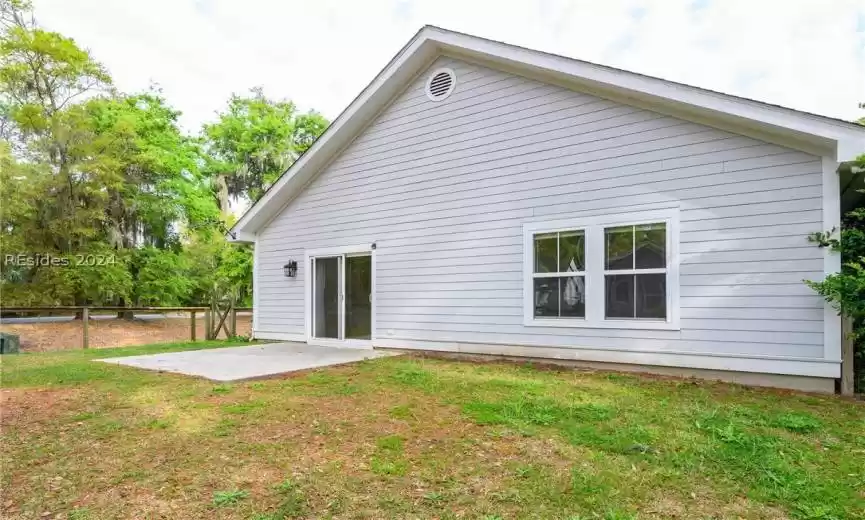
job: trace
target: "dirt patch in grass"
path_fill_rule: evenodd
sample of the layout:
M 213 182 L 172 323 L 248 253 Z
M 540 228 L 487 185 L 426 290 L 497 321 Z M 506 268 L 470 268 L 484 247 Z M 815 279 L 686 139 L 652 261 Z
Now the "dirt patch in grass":
M 191 331 L 189 317 L 178 318 L 119 320 L 91 320 L 89 327 L 89 348 L 122 347 L 158 343 L 166 343 L 190 340 Z M 82 321 L 77 320 L 65 322 L 26 324 L 0 324 L 0 331 L 19 335 L 21 352 L 36 352 L 80 349 L 82 345 Z M 251 316 L 237 316 L 237 335 L 244 336 L 251 336 Z M 197 328 L 196 338 L 200 340 L 205 337 L 204 320 L 200 314 L 196 320 Z M 225 333 L 221 330 L 219 338 L 225 337 Z
M 74 409 L 79 405 L 81 390 L 69 388 L 55 389 L 35 389 L 1 388 L 0 393 L 0 426 L 14 428 L 25 428 L 35 423 L 45 423 Z
M 135 511 L 135 516 L 139 518 L 177 518 L 184 509 L 183 499 L 167 500 L 157 492 L 144 486 L 133 484 L 121 484 L 105 492 L 87 494 L 72 504 L 72 511 L 76 511 L 78 518 L 97 518 L 97 515 L 90 514 L 90 511 L 109 511 L 115 508 L 118 503 L 127 504 L 128 511 Z M 65 517 L 72 518 L 72 514 Z
M 666 519 L 717 518 L 744 518 L 766 520 L 789 520 L 789 516 L 781 510 L 768 505 L 755 502 L 743 497 L 734 497 L 728 501 L 719 498 L 711 489 L 697 487 L 688 492 L 682 493 L 678 490 L 670 490 L 661 494 L 648 503 L 643 513 L 651 518 Z

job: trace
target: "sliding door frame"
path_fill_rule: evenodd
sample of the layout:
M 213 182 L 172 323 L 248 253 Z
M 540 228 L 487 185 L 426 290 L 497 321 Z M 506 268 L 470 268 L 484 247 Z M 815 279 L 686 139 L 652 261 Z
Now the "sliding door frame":
M 307 343 L 311 345 L 328 346 L 348 348 L 366 348 L 371 349 L 376 338 L 376 252 L 368 244 L 359 246 L 347 246 L 332 248 L 309 250 L 305 250 L 304 269 L 304 283 L 305 289 L 304 310 L 306 337 Z M 312 318 L 314 302 L 313 297 L 313 280 L 315 275 L 312 268 L 313 258 L 318 257 L 340 257 L 340 274 L 339 325 L 340 335 L 344 339 L 314 337 L 314 324 Z M 348 256 L 369 255 L 371 260 L 371 283 L 370 340 L 344 338 L 346 317 L 345 310 L 346 262 Z

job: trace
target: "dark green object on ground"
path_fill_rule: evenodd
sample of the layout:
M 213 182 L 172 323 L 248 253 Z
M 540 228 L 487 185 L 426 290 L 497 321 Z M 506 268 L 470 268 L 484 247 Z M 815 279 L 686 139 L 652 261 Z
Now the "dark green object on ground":
M 19 352 L 19 345 L 20 343 L 18 335 L 9 334 L 0 332 L 0 354 L 17 353 Z

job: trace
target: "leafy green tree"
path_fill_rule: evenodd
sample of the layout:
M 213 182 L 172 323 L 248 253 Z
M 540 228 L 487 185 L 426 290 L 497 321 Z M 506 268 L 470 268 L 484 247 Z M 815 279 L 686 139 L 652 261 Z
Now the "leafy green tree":
M 76 303 L 99 304 L 113 303 L 129 299 L 135 285 L 129 269 L 130 256 L 125 250 L 119 252 L 106 243 L 92 243 L 84 253 L 64 255 L 70 261 L 68 265 L 62 268 L 42 269 L 39 274 L 59 288 L 66 288 L 67 294 L 60 293 L 55 288 L 54 293 Z
M 289 101 L 278 101 L 267 98 L 259 87 L 245 97 L 234 95 L 230 98 L 226 109 L 213 124 L 204 125 L 202 132 L 204 167 L 225 222 L 224 229 L 231 217 L 229 202 L 231 198 L 247 201 L 256 201 L 280 175 L 311 146 L 328 125 L 328 121 L 316 112 L 298 113 L 295 105 Z M 204 300 L 214 293 L 220 294 L 229 293 L 246 305 L 250 305 L 252 296 L 252 250 L 249 246 L 228 244 L 222 235 L 203 233 L 190 242 L 187 253 L 198 258 L 192 263 L 198 267 L 193 277 L 199 280 L 197 294 Z
M 184 249 L 190 266 L 189 278 L 195 282 L 193 300 L 203 302 L 209 301 L 212 295 L 231 295 L 244 306 L 250 306 L 252 301 L 252 269 L 253 261 L 252 248 L 248 245 L 229 244 L 223 234 L 213 230 L 206 230 L 190 236 Z
M 45 254 L 52 250 L 47 247 L 33 247 L 42 231 L 39 225 L 38 211 L 34 201 L 44 196 L 44 189 L 51 175 L 43 165 L 21 162 L 16 159 L 8 142 L 0 140 L 0 253 L 4 253 L 4 261 L 0 275 L 0 293 L 7 305 L 18 305 L 27 306 L 41 304 L 52 304 L 52 300 L 41 287 L 31 285 L 32 289 L 24 294 L 16 294 L 15 288 L 32 283 L 38 268 L 19 265 L 15 262 L 5 262 L 5 255 L 22 253 Z
M 204 126 L 199 137 L 186 136 L 178 126 L 178 114 L 156 90 L 128 95 L 114 90 L 109 72 L 71 38 L 38 27 L 28 0 L 0 0 L 0 249 L 1 253 L 49 256 L 65 263 L 61 265 L 21 265 L 3 260 L 0 281 L 4 305 L 36 305 L 105 304 L 172 305 L 196 304 L 208 301 L 211 295 L 230 293 L 246 304 L 252 302 L 252 248 L 229 244 L 222 235 L 232 217 L 228 205 L 229 199 L 254 200 L 324 132 L 328 122 L 316 112 L 299 113 L 293 103 L 268 99 L 259 88 L 246 97 L 233 96 L 215 124 Z
M 156 91 L 130 96 L 113 93 L 108 73 L 71 39 L 40 29 L 24 11 L 30 6 L 20 1 L 0 0 L 3 28 L 0 46 L 0 113 L 4 118 L 4 135 L 16 144 L 4 145 L 0 157 L 4 164 L 2 180 L 3 197 L 9 201 L 2 210 L 3 229 L 0 234 L 3 251 L 71 258 L 114 251 L 115 263 L 94 266 L 73 262 L 68 266 L 4 266 L 4 301 L 51 304 L 124 303 L 130 298 L 153 302 L 163 297 L 175 302 L 185 297 L 182 287 L 173 296 L 147 279 L 148 270 L 139 259 L 150 258 L 156 263 L 174 255 L 181 239 L 176 230 L 183 224 L 213 225 L 219 214 L 206 179 L 200 174 L 201 159 L 197 142 L 181 134 L 177 124 L 178 112 L 168 107 Z M 174 248 L 163 257 L 142 252 L 122 253 L 147 246 Z
M 87 117 L 80 108 L 74 106 L 74 100 L 111 88 L 111 80 L 103 66 L 92 59 L 88 52 L 78 47 L 73 40 L 39 28 L 27 10 L 30 4 L 15 0 L 0 0 L 0 20 L 3 24 L 0 42 L 0 104 L 4 121 L 4 134 L 15 137 L 11 142 L 18 155 L 47 167 L 52 174 L 43 187 L 47 196 L 40 198 L 43 203 L 36 208 L 41 223 L 53 237 L 44 244 L 66 254 L 95 236 L 94 223 L 101 219 L 98 203 L 104 196 L 101 187 L 103 179 L 81 174 L 74 167 L 83 158 L 81 147 L 90 137 L 81 121 Z
M 26 139 L 39 139 L 41 150 L 61 174 L 67 174 L 71 159 L 67 148 L 74 135 L 65 131 L 66 125 L 61 112 L 75 100 L 93 92 L 108 90 L 112 84 L 106 68 L 91 58 L 89 53 L 76 45 L 74 41 L 55 32 L 46 31 L 38 27 L 30 11 L 30 3 L 18 0 L 0 0 L 0 22 L 2 26 L 2 38 L 0 42 L 0 84 L 5 128 L 12 122 Z
M 180 306 L 189 303 L 195 288 L 195 281 L 189 277 L 190 267 L 187 257 L 180 252 L 157 248 L 150 245 L 134 250 L 132 258 L 132 270 L 134 279 L 133 302 L 140 306 Z
M 289 101 L 277 101 L 267 98 L 261 88 L 255 88 L 248 97 L 233 95 L 229 100 L 227 110 L 219 114 L 217 122 L 203 126 L 204 145 L 207 155 L 206 171 L 213 177 L 217 199 L 223 212 L 227 214 L 229 197 L 238 197 L 254 201 L 303 153 L 307 150 L 329 124 L 324 117 L 313 111 L 303 114 L 298 113 L 295 105 Z
M 175 224 L 183 221 L 193 226 L 216 221 L 219 214 L 203 177 L 199 172 L 199 149 L 194 141 L 182 135 L 177 122 L 179 113 L 167 106 L 158 93 L 151 92 L 137 95 L 94 98 L 83 105 L 92 136 L 80 170 L 100 175 L 107 190 L 104 224 L 108 240 L 117 247 L 128 248 L 145 244 L 167 247 L 179 240 Z
M 217 280 L 224 284 L 225 289 L 243 306 L 252 306 L 252 298 L 253 249 L 250 245 L 226 244 L 221 249 L 216 275 Z
M 24 163 L 17 160 L 13 154 L 11 146 L 7 141 L 0 141 L 0 248 L 9 251 L 21 251 L 25 237 L 28 233 L 39 232 L 33 225 L 36 220 L 36 209 L 31 202 L 39 197 L 48 176 L 47 172 L 40 165 Z

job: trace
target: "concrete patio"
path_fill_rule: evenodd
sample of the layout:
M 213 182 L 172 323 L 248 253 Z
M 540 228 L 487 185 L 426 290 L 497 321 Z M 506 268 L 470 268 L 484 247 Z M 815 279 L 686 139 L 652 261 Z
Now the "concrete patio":
M 258 345 L 212 349 L 101 359 L 96 361 L 153 370 L 203 377 L 215 381 L 228 382 L 260 378 L 321 367 L 355 362 L 367 359 L 396 355 L 396 353 L 365 349 L 357 349 L 311 346 L 304 343 L 285 342 Z

